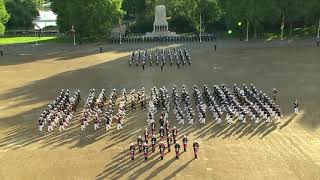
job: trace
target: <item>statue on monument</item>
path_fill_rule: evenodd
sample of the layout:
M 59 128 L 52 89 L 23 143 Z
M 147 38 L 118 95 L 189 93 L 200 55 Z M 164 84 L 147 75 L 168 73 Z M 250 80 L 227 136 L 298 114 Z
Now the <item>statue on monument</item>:
M 155 19 L 153 25 L 153 32 L 149 33 L 146 33 L 146 36 L 160 37 L 163 36 L 177 36 L 177 34 L 169 31 L 168 23 L 166 17 L 166 7 L 163 5 L 159 5 L 155 7 Z

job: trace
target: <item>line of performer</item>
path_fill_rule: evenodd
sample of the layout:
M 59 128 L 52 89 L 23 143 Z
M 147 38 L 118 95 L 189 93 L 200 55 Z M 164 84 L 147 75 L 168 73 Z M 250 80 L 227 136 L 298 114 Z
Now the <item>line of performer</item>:
M 179 70 L 181 66 L 185 66 L 187 63 L 190 67 L 192 62 L 191 56 L 187 50 L 188 49 L 181 49 L 177 50 L 176 48 L 171 49 L 171 48 L 167 49 L 163 49 L 161 50 L 157 49 L 154 51 L 149 50 L 145 49 L 146 50 L 141 50 L 133 51 L 129 59 L 129 66 L 132 67 L 136 66 L 137 67 L 141 66 L 144 71 L 147 65 L 151 67 L 154 65 L 161 68 L 161 71 L 163 71 L 165 65 L 167 64 L 171 66 L 171 68 L 174 64 L 178 66 L 177 67 Z
M 144 140 L 140 135 L 137 139 L 137 143 L 131 143 L 129 148 L 131 161 L 135 159 L 136 151 L 139 153 L 143 153 L 143 156 L 146 161 L 151 153 L 155 153 L 157 147 L 159 148 L 159 152 L 160 158 L 162 161 L 166 155 L 171 152 L 171 148 L 172 144 L 175 151 L 175 155 L 176 159 L 179 159 L 181 155 L 180 150 L 181 147 L 179 141 L 175 138 L 177 138 L 177 129 L 173 128 L 174 129 L 166 129 L 165 131 L 159 130 L 159 134 L 160 138 L 159 142 L 154 131 L 151 132 L 151 137 L 149 137 L 149 133 L 147 129 L 144 132 Z M 195 159 L 199 158 L 198 157 L 199 147 L 199 143 L 195 141 L 194 141 L 192 145 Z M 186 135 L 184 135 L 182 139 L 183 151 L 183 152 L 187 152 L 188 143 L 188 139 Z M 166 137 L 162 136 L 166 133 Z M 149 141 L 150 139 L 151 143 L 150 145 Z M 170 135 L 172 132 L 172 136 Z
M 244 84 L 240 86 L 235 85 L 230 88 L 223 85 L 214 85 L 212 89 L 205 85 L 201 88 L 195 85 L 193 87 L 192 93 L 189 93 L 185 85 L 182 85 L 181 91 L 174 85 L 170 94 L 166 87 L 159 88 L 155 87 L 151 88 L 150 93 L 145 92 L 144 87 L 137 91 L 133 89 L 127 94 L 126 89 L 122 89 L 118 95 L 116 89 L 112 90 L 108 99 L 104 88 L 97 96 L 94 88 L 90 92 L 80 116 L 80 130 L 85 131 L 92 121 L 92 127 L 95 131 L 100 129 L 103 123 L 107 132 L 115 123 L 117 131 L 124 128 L 125 118 L 128 113 L 136 111 L 138 105 L 143 110 L 147 110 L 146 124 L 150 127 L 153 135 L 156 127 L 155 118 L 156 114 L 159 113 L 159 131 L 168 129 L 169 120 L 175 120 L 174 124 L 181 125 L 187 124 L 191 125 L 195 123 L 197 118 L 200 124 L 206 124 L 207 117 L 212 117 L 214 123 L 219 124 L 223 123 L 232 124 L 238 121 L 245 123 L 270 123 L 280 121 L 283 116 L 280 108 L 277 104 L 278 100 L 277 96 L 278 90 L 272 89 L 273 99 L 269 98 L 266 94 L 259 90 L 252 84 L 248 86 Z M 39 116 L 39 131 L 42 132 L 45 125 L 47 125 L 47 131 L 50 132 L 57 126 L 59 131 L 64 131 L 70 124 L 81 100 L 80 91 L 75 91 L 71 97 L 70 92 L 67 88 L 66 90 L 61 90 L 59 95 L 53 102 L 49 104 L 44 112 Z M 293 104 L 294 114 L 299 113 L 299 103 L 296 99 Z

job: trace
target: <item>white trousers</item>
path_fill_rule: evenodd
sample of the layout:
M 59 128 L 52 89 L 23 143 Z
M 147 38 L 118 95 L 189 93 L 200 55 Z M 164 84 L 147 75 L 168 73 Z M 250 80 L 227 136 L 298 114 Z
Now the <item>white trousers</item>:
M 124 128 L 122 126 L 121 123 L 118 123 L 117 126 L 117 130 L 122 129 Z
M 217 122 L 219 125 L 222 121 L 222 119 L 221 118 L 217 118 Z
M 39 131 L 42 132 L 43 126 L 44 125 L 39 125 Z
M 200 123 L 205 124 L 205 118 L 202 117 L 199 119 Z
M 99 123 L 94 123 L 94 130 L 97 130 L 99 127 Z
M 85 130 L 85 125 L 83 125 L 85 124 L 81 125 L 81 129 L 82 131 Z
M 59 131 L 65 130 L 65 129 L 63 125 L 60 125 L 59 127 Z
M 54 131 L 53 130 L 53 125 L 49 125 L 51 126 L 48 126 L 48 132 Z

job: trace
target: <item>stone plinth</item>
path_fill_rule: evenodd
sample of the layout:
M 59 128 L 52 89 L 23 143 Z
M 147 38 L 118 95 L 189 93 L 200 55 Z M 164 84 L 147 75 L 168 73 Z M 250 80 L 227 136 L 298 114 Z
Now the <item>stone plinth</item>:
M 168 23 L 166 17 L 166 8 L 164 5 L 160 5 L 155 7 L 155 19 L 153 25 L 153 32 L 146 33 L 145 37 L 146 36 L 153 36 L 157 37 L 162 36 L 176 36 L 178 35 L 174 32 L 170 32 L 169 30 Z

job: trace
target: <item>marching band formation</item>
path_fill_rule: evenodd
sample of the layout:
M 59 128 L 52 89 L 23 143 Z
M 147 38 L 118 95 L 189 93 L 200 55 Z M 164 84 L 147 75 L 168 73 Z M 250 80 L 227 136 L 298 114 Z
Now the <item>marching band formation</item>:
M 154 51 L 148 51 L 147 49 L 143 51 L 139 50 L 137 51 L 133 51 L 129 59 L 129 65 L 130 67 L 134 66 L 138 67 L 140 63 L 144 71 L 147 64 L 151 67 L 154 64 L 161 67 L 161 71 L 163 71 L 163 69 L 166 64 L 170 64 L 171 68 L 175 63 L 177 66 L 179 70 L 181 65 L 185 66 L 187 63 L 190 67 L 191 65 L 192 59 L 191 61 L 191 56 L 189 53 L 186 49 L 179 49 L 179 51 L 178 52 L 176 48 L 170 49 L 163 49 L 161 50 L 157 49 Z
M 145 160 L 148 158 L 149 150 L 151 146 L 151 152 L 155 152 L 157 146 L 159 147 L 161 160 L 165 154 L 165 149 L 171 152 L 171 145 L 173 145 L 176 153 L 176 158 L 179 159 L 180 146 L 178 139 L 178 130 L 176 126 L 170 126 L 173 124 L 182 125 L 186 124 L 191 125 L 195 123 L 194 119 L 198 119 L 199 124 L 205 124 L 208 116 L 213 118 L 214 123 L 219 124 L 223 123 L 232 124 L 239 120 L 242 123 L 253 123 L 257 124 L 261 122 L 270 123 L 280 121 L 283 116 L 280 107 L 275 103 L 277 98 L 277 90 L 273 89 L 273 100 L 264 93 L 260 91 L 252 84 L 248 86 L 244 84 L 241 86 L 234 85 L 230 88 L 222 84 L 222 85 L 214 85 L 212 89 L 205 85 L 201 88 L 195 85 L 193 87 L 192 93 L 189 93 L 185 85 L 183 85 L 180 93 L 174 84 L 171 94 L 165 86 L 160 88 L 152 87 L 148 97 L 144 87 L 137 91 L 133 88 L 128 95 L 125 88 L 121 90 L 119 96 L 114 88 L 107 99 L 106 94 L 106 90 L 102 89 L 100 93 L 96 96 L 95 88 L 91 90 L 85 102 L 84 106 L 80 119 L 80 128 L 82 132 L 90 126 L 97 131 L 103 123 L 107 132 L 115 122 L 116 130 L 124 129 L 125 119 L 128 111 L 136 111 L 138 105 L 143 110 L 147 110 L 146 127 L 144 131 L 144 139 L 140 135 L 137 140 L 137 144 L 133 143 L 130 146 L 130 150 L 131 158 L 134 159 L 135 151 L 135 147 L 138 147 L 139 152 L 143 152 Z M 39 131 L 42 132 L 45 125 L 47 125 L 47 131 L 52 132 L 56 126 L 60 132 L 65 130 L 68 126 L 73 118 L 81 99 L 79 90 L 73 93 L 71 97 L 68 89 L 63 89 L 55 100 L 49 104 L 46 110 L 40 115 L 39 122 Z M 182 139 L 182 144 L 185 152 L 187 149 L 188 139 L 185 135 Z M 197 158 L 199 145 L 196 141 L 193 145 L 195 158 Z M 293 104 L 295 113 L 298 113 L 299 104 L 296 99 Z M 159 117 L 158 122 L 154 119 L 157 114 Z M 151 144 L 149 146 L 149 140 L 151 140 Z M 101 122 L 104 118 L 104 123 Z
M 194 122 L 195 113 L 192 108 L 192 98 L 194 101 L 194 105 L 199 119 L 199 123 L 204 124 L 206 123 L 207 108 L 212 116 L 218 124 L 222 123 L 222 118 L 224 118 L 227 123 L 231 124 L 238 120 L 245 124 L 249 118 L 254 123 L 258 123 L 262 120 L 270 124 L 272 120 L 280 120 L 282 116 L 279 106 L 274 103 L 267 95 L 260 91 L 259 92 L 252 83 L 249 88 L 244 84 L 241 89 L 236 84 L 233 86 L 233 90 L 229 90 L 223 83 L 222 86 L 214 85 L 212 92 L 205 84 L 202 91 L 195 85 L 193 88 L 193 93 L 190 95 L 185 86 L 182 86 L 182 92 L 178 93 L 176 86 L 173 87 L 171 97 L 168 92 L 168 91 L 165 87 L 157 89 L 156 87 L 151 89 L 148 111 L 147 126 L 144 132 L 144 140 L 140 135 L 137 140 L 137 144 L 131 143 L 129 150 L 130 150 L 131 159 L 134 160 L 136 145 L 141 153 L 143 150 L 143 155 L 146 161 L 149 154 L 149 130 L 150 128 L 151 140 L 151 144 L 152 152 L 155 152 L 156 147 L 158 145 L 161 159 L 164 158 L 166 147 L 170 153 L 170 146 L 174 145 L 176 155 L 176 159 L 179 159 L 180 151 L 180 145 L 177 139 L 178 131 L 176 127 L 171 128 L 169 119 L 168 118 L 172 102 L 177 123 L 182 125 L 186 119 L 191 126 Z M 154 120 L 155 114 L 161 110 L 159 121 L 159 144 L 157 139 L 156 132 L 157 122 Z M 196 141 L 193 144 L 195 158 L 197 158 L 199 145 Z M 182 140 L 184 151 L 187 149 L 188 138 L 185 135 Z M 165 145 L 164 141 L 168 142 Z M 274 93 L 274 99 L 276 97 Z
M 124 125 L 124 121 L 129 107 L 133 112 L 140 103 L 141 109 L 148 109 L 147 116 L 147 123 L 150 127 L 153 135 L 155 132 L 155 116 L 157 112 L 160 112 L 159 124 L 160 132 L 163 128 L 165 133 L 169 125 L 169 115 L 174 115 L 177 124 L 193 124 L 196 116 L 200 124 L 205 124 L 207 115 L 213 117 L 214 121 L 219 124 L 225 122 L 230 124 L 236 121 L 255 123 L 262 121 L 269 123 L 280 120 L 282 116 L 281 109 L 275 102 L 276 94 L 273 89 L 273 100 L 261 91 L 259 91 L 252 83 L 249 87 L 244 84 L 240 88 L 236 84 L 230 89 L 223 84 L 220 86 L 214 85 L 212 90 L 204 84 L 202 91 L 195 84 L 191 95 L 183 84 L 180 94 L 174 84 L 171 95 L 165 87 L 160 88 L 152 87 L 148 97 L 143 87 L 137 91 L 133 88 L 128 95 L 125 89 L 121 90 L 118 98 L 116 89 L 113 90 L 107 100 L 105 88 L 101 90 L 97 97 L 95 89 L 91 89 L 83 109 L 80 122 L 80 129 L 84 130 L 88 127 L 90 122 L 93 121 L 93 126 L 94 130 L 99 129 L 103 118 L 105 121 L 105 126 L 106 130 L 110 129 L 113 122 L 117 122 L 117 129 L 122 129 Z M 81 99 L 79 89 L 70 97 L 70 90 L 61 90 L 59 95 L 47 108 L 40 116 L 39 121 L 39 131 L 43 130 L 44 125 L 48 125 L 48 132 L 52 131 L 57 125 L 60 131 L 64 130 L 68 125 L 72 119 Z M 297 100 L 294 103 L 294 112 L 298 113 L 299 104 Z M 169 109 L 173 109 L 171 114 Z M 163 136 L 164 132 L 159 134 Z
M 68 125 L 72 119 L 76 110 L 81 99 L 80 95 L 80 91 L 76 91 L 73 95 L 74 96 L 70 97 L 70 92 L 67 88 L 66 90 L 62 89 L 59 95 L 53 102 L 49 104 L 46 110 L 40 115 L 39 120 L 39 131 L 42 132 L 43 130 L 44 125 L 47 125 L 47 131 L 50 132 L 54 130 L 54 127 L 59 127 L 59 131 L 61 131 L 65 129 Z

